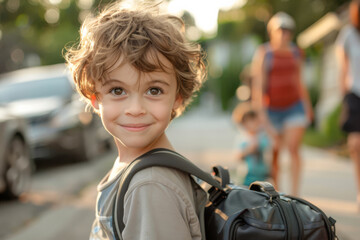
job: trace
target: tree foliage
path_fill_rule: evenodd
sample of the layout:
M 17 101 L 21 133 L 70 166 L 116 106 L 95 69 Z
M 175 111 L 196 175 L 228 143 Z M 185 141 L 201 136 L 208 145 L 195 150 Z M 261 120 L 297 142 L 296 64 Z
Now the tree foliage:
M 39 65 L 45 65 L 64 62 L 62 55 L 62 50 L 67 43 L 74 41 L 79 37 L 78 33 L 81 21 L 86 14 L 90 13 L 104 4 L 111 1 L 99 0 L 90 0 L 86 1 L 74 0 L 0 0 L 0 73 L 9 71 L 25 67 Z
M 65 45 L 78 40 L 81 22 L 85 15 L 95 11 L 112 0 L 0 0 L 0 73 L 31 66 L 40 65 L 45 65 L 63 62 L 62 51 Z M 297 34 L 309 26 L 329 11 L 334 11 L 346 1 L 342 0 L 248 0 L 243 8 L 233 9 L 219 14 L 219 23 L 217 37 L 210 39 L 202 39 L 201 42 L 206 50 L 210 51 L 215 42 L 224 42 L 229 45 L 230 51 L 228 64 L 224 65 L 220 74 L 215 75 L 209 74 L 209 80 L 208 89 L 214 91 L 222 103 L 222 107 L 226 110 L 230 106 L 235 93 L 235 89 L 239 84 L 239 76 L 244 66 L 248 63 L 248 59 L 243 56 L 240 42 L 250 35 L 259 43 L 267 40 L 266 23 L 270 16 L 278 11 L 285 11 L 294 17 L 297 23 Z M 194 20 L 187 11 L 183 18 L 188 26 L 194 25 Z M 217 67 L 212 63 L 209 59 L 209 67 Z M 206 11 L 206 5 L 203 10 Z

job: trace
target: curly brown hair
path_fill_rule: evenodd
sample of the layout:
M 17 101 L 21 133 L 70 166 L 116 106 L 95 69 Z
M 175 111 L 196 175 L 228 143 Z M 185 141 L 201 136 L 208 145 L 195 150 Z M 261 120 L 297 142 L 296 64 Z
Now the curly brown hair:
M 95 17 L 88 17 L 82 25 L 80 33 L 80 39 L 79 43 L 66 49 L 65 58 L 74 80 L 79 93 L 89 102 L 92 96 L 96 96 L 95 83 L 98 81 L 102 82 L 106 80 L 110 69 L 116 64 L 118 60 L 122 57 L 139 71 L 143 72 L 166 71 L 165 67 L 158 58 L 145 57 L 152 52 L 160 53 L 168 59 L 173 66 L 177 83 L 177 92 L 182 97 L 183 101 L 182 107 L 177 110 L 177 115 L 181 114 L 185 107 L 189 104 L 194 93 L 199 90 L 206 77 L 206 69 L 204 61 L 204 53 L 199 44 L 188 42 L 184 36 L 184 22 L 179 18 L 172 15 L 160 13 L 156 10 L 156 6 L 149 7 L 143 6 L 132 7 L 131 9 L 125 8 L 120 3 L 115 3 L 108 6 Z

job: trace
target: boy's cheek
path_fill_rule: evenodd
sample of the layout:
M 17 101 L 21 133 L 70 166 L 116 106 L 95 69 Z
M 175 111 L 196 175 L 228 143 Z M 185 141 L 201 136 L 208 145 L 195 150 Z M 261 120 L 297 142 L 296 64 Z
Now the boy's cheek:
M 102 118 L 105 118 L 107 120 L 111 120 L 115 119 L 121 115 L 121 110 L 120 106 L 112 105 L 110 106 L 108 105 L 107 104 L 105 108 L 104 105 L 100 103 L 99 104 L 99 110 L 98 110 Z

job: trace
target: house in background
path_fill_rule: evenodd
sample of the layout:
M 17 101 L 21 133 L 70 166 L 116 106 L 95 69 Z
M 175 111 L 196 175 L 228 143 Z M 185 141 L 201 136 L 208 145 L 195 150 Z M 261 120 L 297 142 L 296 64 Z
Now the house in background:
M 319 94 L 319 99 L 315 111 L 315 121 L 318 128 L 321 128 L 324 121 L 335 109 L 341 101 L 341 95 L 339 85 L 339 69 L 336 58 L 335 47 L 336 39 L 339 32 L 342 27 L 349 22 L 348 5 L 345 5 L 336 12 L 330 12 L 299 34 L 297 38 L 297 43 L 301 48 L 305 49 L 316 44 L 322 44 L 322 55 L 320 56 L 321 68 L 320 70 L 321 74 Z

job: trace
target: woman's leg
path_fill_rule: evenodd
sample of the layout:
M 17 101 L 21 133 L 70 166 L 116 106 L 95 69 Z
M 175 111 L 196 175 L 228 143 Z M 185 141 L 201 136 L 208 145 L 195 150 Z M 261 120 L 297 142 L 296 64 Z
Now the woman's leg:
M 291 171 L 292 185 L 291 194 L 295 196 L 298 196 L 299 192 L 299 188 L 301 173 L 301 167 L 302 167 L 300 154 L 299 151 L 301 144 L 305 128 L 303 127 L 293 127 L 285 129 L 284 133 L 284 137 L 286 146 L 289 151 L 291 159 Z
M 279 172 L 279 158 L 280 146 L 274 146 L 272 150 L 272 154 L 271 169 L 271 176 L 275 189 L 278 189 L 279 184 L 278 180 Z
M 348 136 L 348 146 L 350 157 L 352 160 L 354 164 L 356 181 L 357 187 L 357 197 L 358 209 L 360 212 L 360 133 L 358 132 L 353 132 L 355 133 L 350 133 Z
M 268 131 L 269 136 L 271 137 L 272 143 L 272 150 L 271 148 L 272 154 L 270 174 L 272 179 L 273 186 L 274 184 L 275 189 L 278 189 L 279 185 L 279 169 L 280 171 L 279 162 L 279 157 L 280 151 L 282 147 L 283 137 L 282 131 L 281 131 L 284 127 L 283 122 L 284 124 L 284 117 L 281 111 L 268 110 L 267 120 L 268 118 L 268 124 L 265 124 L 266 128 Z

